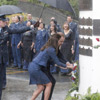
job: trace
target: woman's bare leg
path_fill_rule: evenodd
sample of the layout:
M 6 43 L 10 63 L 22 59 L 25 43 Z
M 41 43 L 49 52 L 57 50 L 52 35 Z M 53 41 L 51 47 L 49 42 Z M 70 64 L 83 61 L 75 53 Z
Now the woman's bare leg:
M 40 93 L 44 90 L 44 86 L 42 85 L 37 85 L 37 88 L 34 92 L 32 96 L 31 100 L 35 100 Z
M 44 96 L 44 100 L 48 100 L 50 95 L 52 84 L 51 82 L 45 85 L 46 86 Z

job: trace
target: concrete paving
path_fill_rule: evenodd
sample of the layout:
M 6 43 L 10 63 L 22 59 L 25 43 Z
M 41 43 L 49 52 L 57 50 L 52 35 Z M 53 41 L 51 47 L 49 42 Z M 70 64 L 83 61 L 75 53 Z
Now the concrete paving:
M 28 72 L 24 72 L 15 74 L 9 74 L 8 72 L 7 77 L 7 86 L 5 90 L 3 90 L 2 99 L 3 100 L 30 100 L 31 97 L 33 92 L 36 88 L 36 85 L 29 85 L 29 77 Z M 71 87 L 71 81 L 70 77 L 65 76 L 61 76 L 59 73 L 58 75 L 54 75 L 54 76 L 57 81 L 54 92 L 52 98 L 52 100 L 65 100 L 65 99 L 67 92 Z M 38 98 L 35 100 L 41 100 L 41 93 Z

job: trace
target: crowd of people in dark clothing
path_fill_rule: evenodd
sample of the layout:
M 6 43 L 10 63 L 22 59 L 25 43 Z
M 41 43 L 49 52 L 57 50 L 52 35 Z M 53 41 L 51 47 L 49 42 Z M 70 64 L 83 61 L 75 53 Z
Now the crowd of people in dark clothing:
M 12 34 L 10 37 L 10 41 L 8 41 L 8 65 L 9 67 L 12 63 L 12 67 L 18 67 L 20 69 L 26 70 L 28 69 L 28 65 L 32 60 L 32 58 L 39 53 L 41 48 L 48 40 L 53 34 L 57 34 L 58 32 L 62 32 L 64 34 L 65 38 L 65 40 L 63 44 L 60 49 L 65 58 L 70 62 L 72 62 L 78 60 L 78 44 L 75 43 L 78 42 L 78 36 L 77 25 L 76 23 L 72 21 L 72 17 L 70 16 L 68 16 L 67 19 L 62 27 L 58 24 L 55 18 L 53 16 L 50 20 L 50 24 L 45 26 L 45 25 L 42 19 L 38 19 L 39 22 L 38 27 L 34 28 L 31 30 L 21 34 Z M 18 16 L 12 17 L 12 21 L 10 25 L 8 21 L 7 20 L 7 25 L 12 28 L 15 27 L 29 26 L 37 24 L 35 20 L 32 20 L 32 15 L 30 14 L 27 15 L 27 19 L 25 22 L 23 16 Z M 58 69 L 52 66 L 51 67 L 51 73 L 58 73 Z M 65 74 L 66 74 L 66 70 L 62 70 L 61 68 L 60 72 L 61 70 L 62 75 Z
M 78 38 L 77 23 L 73 21 L 72 17 L 71 16 L 67 16 L 67 18 L 63 25 L 64 26 L 60 26 L 57 22 L 57 20 L 53 16 L 50 20 L 50 21 L 49 25 L 45 25 L 42 18 L 41 20 L 41 18 L 36 21 L 32 19 L 32 15 L 30 14 L 27 15 L 27 19 L 28 20 L 24 21 L 24 17 L 21 15 L 22 16 L 18 16 L 12 17 L 12 20 L 10 24 L 9 23 L 9 18 L 6 18 L 5 24 L 10 28 L 8 29 L 17 29 L 19 30 L 21 27 L 23 30 L 23 31 L 11 31 L 9 37 L 9 38 L 7 41 L 7 52 L 6 56 L 7 64 L 5 64 L 9 67 L 16 67 L 19 69 L 28 70 L 28 68 L 33 59 L 36 59 L 37 56 L 40 52 L 42 47 L 46 44 L 49 39 L 53 40 L 54 39 L 50 39 L 56 34 L 62 34 L 64 38 L 63 44 L 60 47 L 59 45 L 59 50 L 63 56 L 64 59 L 70 63 L 71 63 L 75 62 L 79 60 L 79 45 Z M 71 74 L 72 69 L 68 68 L 67 70 L 62 68 L 54 67 L 56 66 L 58 66 L 54 64 L 49 64 L 50 68 L 50 70 L 49 68 L 50 73 L 57 74 L 60 72 L 61 72 L 61 75 L 69 75 L 70 72 Z M 6 87 L 6 68 L 4 70 L 3 77 L 4 77 L 2 89 Z M 0 41 L 0 49 L 2 45 L 2 41 Z M 29 28 L 31 28 L 26 30 L 25 26 L 26 27 Z M 0 31 L 2 31 L 2 28 L 0 28 Z M 31 99 L 34 100 L 36 99 Z M 43 71 L 45 71 L 44 69 Z M 24 26 L 24 29 L 23 28 Z M 2 63 L 2 60 L 1 61 Z

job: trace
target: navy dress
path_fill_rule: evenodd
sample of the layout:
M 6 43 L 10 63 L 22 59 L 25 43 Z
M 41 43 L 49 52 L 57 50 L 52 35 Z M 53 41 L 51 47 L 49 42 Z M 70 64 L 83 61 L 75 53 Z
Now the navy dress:
M 41 68 L 46 67 L 47 67 L 47 63 L 51 60 L 53 60 L 54 63 L 60 66 L 65 67 L 66 67 L 66 64 L 61 63 L 56 55 L 56 50 L 52 47 L 50 47 L 46 49 L 45 50 L 40 52 L 33 60 L 29 65 L 29 69 L 27 70 L 29 70 L 30 78 L 30 84 L 46 84 L 50 82 L 51 82 L 47 75 L 41 70 Z
M 42 29 L 44 30 L 38 30 L 36 35 L 36 39 L 34 48 L 35 48 L 37 53 L 40 52 L 41 47 L 48 41 L 49 36 L 48 31 L 45 30 L 47 29 Z

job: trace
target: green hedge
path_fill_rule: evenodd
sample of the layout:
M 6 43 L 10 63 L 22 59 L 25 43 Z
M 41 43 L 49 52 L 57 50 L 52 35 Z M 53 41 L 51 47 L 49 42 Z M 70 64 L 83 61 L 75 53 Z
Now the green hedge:
M 73 96 L 72 97 L 70 91 L 67 95 L 66 99 L 64 100 L 100 100 L 100 93 L 96 92 L 97 93 L 91 93 L 91 88 L 88 88 L 88 90 L 86 94 L 84 95 L 77 94 Z
M 0 6 L 3 5 L 16 5 L 18 2 L 18 0 L 0 0 Z

